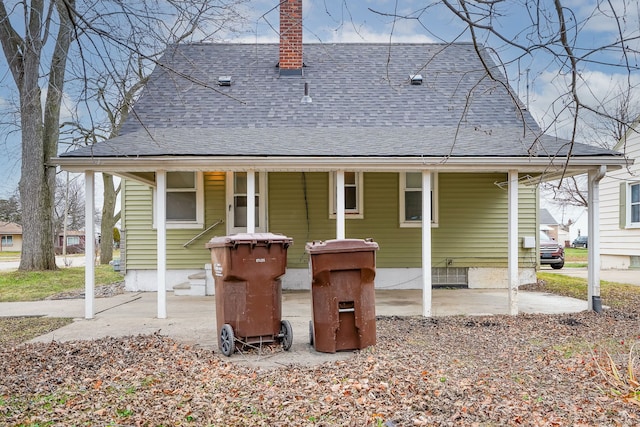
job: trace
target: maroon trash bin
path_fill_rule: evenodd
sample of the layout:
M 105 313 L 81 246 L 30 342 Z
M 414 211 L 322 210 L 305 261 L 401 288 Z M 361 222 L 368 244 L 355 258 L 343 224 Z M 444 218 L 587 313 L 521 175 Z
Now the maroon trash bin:
M 232 235 L 212 238 L 205 246 L 211 251 L 212 269 L 215 285 L 216 316 L 219 348 L 224 355 L 230 356 L 238 345 L 257 345 L 280 342 L 285 350 L 289 350 L 293 340 L 290 322 L 281 319 L 281 276 L 285 274 L 286 266 L 287 249 L 292 243 L 292 238 L 271 233 L 242 233 Z
M 342 350 L 363 349 L 376 343 L 375 307 L 374 279 L 375 275 L 375 253 L 378 249 L 378 244 L 370 240 L 354 239 L 341 239 L 307 243 L 305 248 L 310 256 L 310 267 L 312 279 L 311 289 L 312 293 L 312 320 L 310 324 L 310 341 L 317 351 L 331 353 Z

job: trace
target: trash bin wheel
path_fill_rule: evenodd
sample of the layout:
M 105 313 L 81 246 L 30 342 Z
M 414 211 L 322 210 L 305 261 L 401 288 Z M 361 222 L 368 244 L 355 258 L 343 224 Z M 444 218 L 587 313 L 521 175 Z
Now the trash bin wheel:
M 228 324 L 224 324 L 220 331 L 219 338 L 219 348 L 222 353 L 223 354 L 228 357 L 232 355 L 234 351 L 235 347 L 235 340 L 234 333 L 232 327 Z
M 285 351 L 287 351 L 291 348 L 293 340 L 293 335 L 292 328 L 290 322 L 286 320 L 281 320 L 281 326 L 280 333 L 282 337 L 281 340 L 282 346 Z
M 313 326 L 313 322 L 311 319 L 309 322 L 309 342 L 312 347 L 314 344 Z

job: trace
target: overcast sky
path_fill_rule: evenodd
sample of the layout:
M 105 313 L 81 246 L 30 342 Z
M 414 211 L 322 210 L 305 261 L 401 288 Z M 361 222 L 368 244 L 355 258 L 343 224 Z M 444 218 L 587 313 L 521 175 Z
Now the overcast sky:
M 428 7 L 430 0 L 304 0 L 303 5 L 304 29 L 304 41 L 320 43 L 354 42 L 361 43 L 469 41 L 461 21 L 442 5 Z M 520 61 L 512 62 L 505 69 L 512 85 L 543 127 L 547 126 L 557 114 L 559 89 L 563 84 L 558 72 L 558 63 L 541 50 L 532 55 L 525 55 Z M 618 35 L 616 21 L 606 9 L 595 10 L 596 0 L 563 0 L 563 4 L 575 13 L 570 18 L 580 26 L 579 47 L 586 49 L 613 39 Z M 248 17 L 247 24 L 240 32 L 226 35 L 225 41 L 250 43 L 263 42 L 277 42 L 278 21 L 277 0 L 252 0 L 243 13 Z M 581 95 L 586 99 L 609 100 L 616 86 L 631 81 L 634 85 L 639 81 L 636 75 L 629 76 L 622 67 L 606 67 L 596 62 L 618 62 L 617 54 L 603 50 L 597 57 L 598 61 L 584 66 L 581 77 L 590 84 Z M 7 197 L 17 188 L 20 172 L 20 147 L 18 134 L 0 140 L 0 197 Z M 511 38 L 522 40 L 527 36 L 524 24 L 535 11 L 522 8 L 523 0 L 516 0 L 499 4 L 498 19 L 491 24 Z M 623 0 L 611 0 L 620 15 L 624 15 L 623 26 L 629 25 L 630 29 L 622 29 L 637 36 L 639 23 L 638 2 L 634 0 L 629 3 L 632 7 L 622 7 Z M 483 42 L 505 61 L 511 61 L 523 52 L 509 47 L 496 37 L 485 37 Z M 9 110 L 7 90 L 12 84 L 4 59 L 0 57 L 0 109 Z M 551 129 L 561 136 L 566 136 L 567 125 Z M 552 0 L 541 0 L 540 4 L 552 7 Z M 605 6 L 610 3 L 599 1 Z

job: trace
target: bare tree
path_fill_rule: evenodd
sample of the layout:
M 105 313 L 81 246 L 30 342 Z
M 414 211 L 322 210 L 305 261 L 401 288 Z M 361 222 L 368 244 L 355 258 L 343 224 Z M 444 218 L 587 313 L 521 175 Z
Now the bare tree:
M 557 90 L 556 99 L 538 118 L 546 131 L 559 133 L 570 141 L 570 149 L 578 138 L 583 124 L 582 117 L 596 117 L 617 124 L 624 133 L 628 128 L 629 120 L 612 113 L 598 93 L 592 74 L 593 69 L 619 74 L 623 79 L 622 91 L 638 91 L 638 79 L 634 77 L 640 68 L 638 58 L 640 50 L 639 6 L 637 0 L 594 0 L 579 2 L 570 2 L 563 0 L 474 0 L 426 0 L 416 10 L 406 11 L 408 5 L 396 1 L 393 10 L 374 10 L 380 15 L 392 18 L 394 23 L 405 20 L 412 20 L 431 38 L 446 42 L 470 38 L 479 55 L 481 45 L 489 46 L 502 70 L 511 83 L 527 77 L 527 85 L 551 72 L 554 77 L 544 82 Z M 591 29 L 600 29 L 605 26 L 615 29 L 598 39 L 583 35 Z M 485 64 L 487 74 L 498 81 L 503 78 Z M 446 28 L 434 20 L 447 22 Z M 548 153 L 551 158 L 557 153 Z M 457 28 L 459 33 L 452 34 Z
M 640 108 L 633 96 L 632 91 L 627 88 L 614 95 L 610 103 L 601 103 L 602 115 L 589 114 L 583 115 L 580 120 L 581 126 L 578 134 L 584 139 L 603 148 L 612 149 L 618 142 L 623 140 L 627 132 L 634 132 L 632 125 L 640 116 Z M 586 175 L 566 177 L 561 180 L 542 183 L 541 188 L 544 194 L 548 195 L 552 202 L 560 206 L 567 206 L 588 207 L 588 183 Z M 627 148 L 623 146 L 619 148 L 623 151 Z
M 93 76 L 109 71 L 116 78 L 120 71 L 120 64 L 134 53 L 145 60 L 139 67 L 151 69 L 160 41 L 166 44 L 180 39 L 183 35 L 204 38 L 214 33 L 231 18 L 236 16 L 232 6 L 239 1 L 211 0 L 147 0 L 134 2 L 87 0 L 80 2 L 73 0 L 27 0 L 11 2 L 0 1 L 0 42 L 18 94 L 22 152 L 20 191 L 22 206 L 23 243 L 20 270 L 41 270 L 56 269 L 53 244 L 54 226 L 55 166 L 48 163 L 48 159 L 57 155 L 62 102 L 66 92 L 65 84 L 79 87 L 75 92 L 85 105 L 83 119 L 85 128 L 93 128 L 96 121 L 87 87 L 84 83 Z M 115 199 L 116 188 L 107 188 L 109 201 Z M 41 96 L 43 81 L 46 85 L 46 96 L 43 103 Z
M 20 121 L 22 140 L 22 154 L 21 177 L 19 186 L 22 206 L 23 245 L 20 266 L 20 270 L 43 270 L 56 269 L 55 256 L 53 245 L 53 204 L 55 188 L 55 167 L 45 161 L 57 154 L 58 130 L 66 64 L 73 36 L 71 8 L 75 6 L 75 0 L 45 2 L 45 0 L 16 3 L 9 13 L 5 7 L 5 2 L 0 2 L 0 42 L 19 95 Z M 47 91 L 44 103 L 41 98 L 41 73 L 42 68 L 46 70 Z M 22 36 L 17 30 L 11 22 L 24 24 Z
M 396 1 L 393 10 L 373 10 L 380 15 L 392 18 L 394 24 L 407 20 L 414 21 L 432 38 L 445 42 L 470 38 L 479 55 L 481 45 L 489 46 L 502 71 L 511 83 L 525 79 L 527 88 L 539 78 L 545 78 L 545 85 L 555 89 L 555 99 L 545 111 L 538 111 L 537 118 L 545 132 L 567 138 L 570 158 L 575 140 L 611 149 L 630 129 L 640 112 L 638 102 L 640 80 L 636 77 L 640 67 L 640 7 L 636 0 L 594 0 L 579 2 L 570 2 L 562 0 L 523 0 L 519 1 L 499 0 L 435 0 L 422 2 L 421 6 L 407 13 L 405 4 Z M 560 205 L 587 206 L 587 176 L 568 177 L 564 175 L 563 179 L 542 185 L 542 190 L 548 194 Z M 601 93 L 596 72 L 609 73 L 617 77 L 617 86 Z M 606 27 L 614 30 L 597 39 L 583 35 L 589 30 L 600 30 Z M 433 17 L 445 21 L 447 13 L 451 19 L 447 28 L 440 34 L 437 29 L 443 27 L 432 21 Z M 502 77 L 485 64 L 486 73 L 500 83 Z M 551 159 L 558 153 L 546 153 Z M 450 33 L 457 28 L 457 35 Z M 547 77 L 550 72 L 554 78 Z
M 20 224 L 21 222 L 21 209 L 20 202 L 18 194 L 13 194 L 7 199 L 0 199 L 0 221 L 9 222 Z
M 68 230 L 78 231 L 84 229 L 85 211 L 85 205 L 84 184 L 79 175 L 77 175 L 68 181 L 60 175 L 57 179 L 56 192 L 54 208 L 54 228 L 56 236 L 60 234 L 63 229 L 64 222 L 66 221 Z
M 206 38 L 210 42 L 221 29 L 232 30 L 231 25 L 242 19 L 231 7 L 241 4 L 240 0 L 227 4 L 223 2 L 206 0 L 171 3 L 170 11 L 175 19 L 155 22 L 149 18 L 145 18 L 148 31 L 140 31 L 139 25 L 121 26 L 116 29 L 118 36 L 117 41 L 111 32 L 108 36 L 111 45 L 101 44 L 99 51 L 94 51 L 93 55 L 100 56 L 105 63 L 103 67 L 95 67 L 88 73 L 83 69 L 77 76 L 77 80 L 82 82 L 78 99 L 95 107 L 96 117 L 92 116 L 89 123 L 78 116 L 63 124 L 63 129 L 71 135 L 72 145 L 91 144 L 118 136 L 122 125 L 129 116 L 134 102 L 145 85 L 154 66 L 168 45 L 190 40 Z M 120 212 L 115 212 L 116 200 L 121 187 L 115 184 L 113 175 L 103 173 L 103 203 L 101 221 L 100 262 L 107 265 L 113 258 L 113 230 L 120 217 Z M 144 16 L 148 13 L 138 5 L 123 6 L 129 16 Z M 92 30 L 94 23 L 86 21 L 82 24 Z M 122 49 L 119 40 L 125 43 L 126 49 Z M 91 52 L 85 51 L 87 57 Z M 78 106 L 77 110 L 81 111 L 82 107 Z

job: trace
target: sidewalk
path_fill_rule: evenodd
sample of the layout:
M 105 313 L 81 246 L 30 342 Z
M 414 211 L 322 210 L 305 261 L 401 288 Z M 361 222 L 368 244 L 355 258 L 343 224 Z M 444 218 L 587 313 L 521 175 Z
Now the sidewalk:
M 82 254 L 76 254 L 63 257 L 62 255 L 56 256 L 56 264 L 59 268 L 72 267 L 80 267 L 85 265 L 85 256 Z M 0 261 L 0 271 L 5 271 L 16 270 L 19 268 L 20 262 L 19 260 L 15 261 Z

